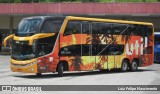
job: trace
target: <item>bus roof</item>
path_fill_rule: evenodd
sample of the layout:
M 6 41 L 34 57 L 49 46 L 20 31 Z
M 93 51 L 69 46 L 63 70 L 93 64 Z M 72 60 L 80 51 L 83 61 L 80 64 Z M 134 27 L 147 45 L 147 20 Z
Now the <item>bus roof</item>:
M 67 19 L 72 20 L 81 20 L 94 21 L 107 22 L 115 22 L 127 24 L 134 24 L 147 25 L 152 25 L 153 27 L 153 24 L 148 22 L 142 22 L 132 21 L 120 20 L 106 19 L 96 18 L 82 17 L 68 16 L 67 15 Z
M 160 32 L 154 32 L 154 35 L 160 35 Z
M 55 18 L 63 18 L 64 19 L 66 17 L 62 16 L 32 16 L 30 17 L 26 17 L 23 19 L 42 19 Z
M 98 18 L 84 17 L 69 16 L 64 17 L 66 16 L 33 16 L 31 17 L 27 17 L 23 19 L 30 19 L 39 18 L 43 19 L 54 18 L 64 18 L 62 19 L 66 18 L 70 20 L 78 20 L 91 21 L 107 22 L 114 22 L 128 24 L 134 24 L 147 25 L 152 25 L 153 27 L 153 24 L 148 22 L 142 22 L 134 21 L 120 20 L 106 19 Z

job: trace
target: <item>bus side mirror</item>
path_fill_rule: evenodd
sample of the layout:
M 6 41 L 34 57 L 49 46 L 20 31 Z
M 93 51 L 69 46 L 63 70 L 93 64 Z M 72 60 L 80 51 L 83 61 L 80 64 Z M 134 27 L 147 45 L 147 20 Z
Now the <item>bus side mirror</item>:
M 5 48 L 7 44 L 7 42 L 8 40 L 14 37 L 14 34 L 7 36 L 4 40 L 3 42 L 4 46 Z

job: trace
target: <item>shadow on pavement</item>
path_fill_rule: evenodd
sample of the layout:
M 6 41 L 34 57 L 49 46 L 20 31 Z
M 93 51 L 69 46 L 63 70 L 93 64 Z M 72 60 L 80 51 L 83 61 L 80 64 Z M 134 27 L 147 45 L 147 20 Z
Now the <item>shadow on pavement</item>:
M 153 62 L 156 64 L 160 64 L 160 62 Z
M 110 74 L 111 74 L 118 73 L 116 74 L 123 73 L 135 73 L 130 71 L 124 72 L 119 71 L 121 70 L 110 70 L 112 71 L 107 70 L 103 71 L 105 70 L 102 71 L 92 71 L 78 72 L 75 73 L 75 72 L 64 73 L 63 77 L 73 77 L 84 76 L 94 75 L 98 75 L 107 74 L 105 75 Z M 14 75 L 12 76 L 22 78 L 35 79 L 39 79 L 54 78 L 62 78 L 62 77 L 58 77 L 57 73 L 49 74 L 44 74 L 46 73 L 42 74 L 41 76 L 36 76 L 36 74 L 30 75 Z M 136 71 L 134 72 L 140 72 L 151 71 L 155 71 L 157 70 L 145 69 L 139 69 Z

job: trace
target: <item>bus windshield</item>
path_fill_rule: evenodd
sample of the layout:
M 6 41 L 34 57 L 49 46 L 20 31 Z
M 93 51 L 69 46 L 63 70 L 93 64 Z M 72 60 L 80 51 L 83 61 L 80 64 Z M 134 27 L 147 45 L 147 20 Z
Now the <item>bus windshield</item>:
M 22 43 L 18 43 L 14 42 L 12 44 L 12 56 L 11 54 L 12 58 L 14 58 L 16 60 L 26 60 L 30 59 L 35 58 L 35 49 L 33 45 L 32 46 L 27 44 Z
M 155 44 L 160 44 L 160 35 L 155 35 L 154 39 L 155 37 Z
M 16 33 L 20 34 L 24 34 L 33 33 L 33 34 L 37 32 L 38 30 L 38 28 L 42 19 L 23 19 L 20 23 L 18 27 L 18 32 Z

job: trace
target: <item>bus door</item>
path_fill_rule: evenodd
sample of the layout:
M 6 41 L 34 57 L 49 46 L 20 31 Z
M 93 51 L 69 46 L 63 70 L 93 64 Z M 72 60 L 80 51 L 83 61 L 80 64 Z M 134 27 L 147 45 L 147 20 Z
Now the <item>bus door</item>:
M 108 63 L 108 67 L 109 69 L 116 68 L 120 68 L 121 67 L 121 63 L 120 59 L 122 54 L 123 54 L 124 49 L 124 45 L 116 44 L 112 45 L 110 45 L 108 49 L 110 50 L 108 50 L 109 54 L 108 52 L 110 59 L 109 57 Z M 110 61 L 111 61 L 111 62 L 110 63 Z
M 115 55 L 114 51 L 115 47 L 113 45 L 109 45 L 107 49 L 107 55 L 108 59 L 107 64 L 107 69 L 111 69 L 115 68 L 115 64 L 116 66 L 115 61 Z
M 112 49 L 110 45 L 106 45 L 102 44 L 104 45 L 94 45 L 93 48 L 93 52 L 92 50 L 93 54 L 96 54 L 95 58 L 96 62 L 96 68 L 99 69 L 110 69 L 114 68 L 115 64 L 114 60 L 115 62 L 115 57 L 113 53 L 112 54 Z
M 82 65 L 83 65 L 82 62 L 83 64 L 81 57 L 81 21 L 68 21 L 68 22 L 64 31 L 64 34 L 60 34 L 60 51 L 59 55 L 60 57 L 60 61 L 64 61 L 63 60 L 67 61 L 69 66 L 69 70 L 72 71 L 80 70 Z
M 91 27 L 91 23 L 87 21 L 83 21 L 82 24 L 82 30 L 81 34 L 82 32 L 81 41 L 82 49 L 82 53 L 83 67 L 82 66 L 83 70 L 94 70 L 95 68 L 95 59 L 93 55 L 92 57 L 92 43 L 91 45 L 92 40 L 91 42 L 92 36 Z
M 110 32 L 111 34 L 111 23 L 97 22 L 93 22 L 92 25 L 92 56 L 95 56 L 95 68 L 98 69 L 108 69 L 109 65 L 110 67 L 113 66 L 114 66 L 112 62 L 114 62 L 114 56 L 108 54 L 108 50 L 111 39 Z

